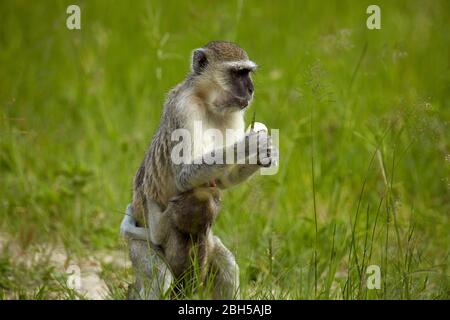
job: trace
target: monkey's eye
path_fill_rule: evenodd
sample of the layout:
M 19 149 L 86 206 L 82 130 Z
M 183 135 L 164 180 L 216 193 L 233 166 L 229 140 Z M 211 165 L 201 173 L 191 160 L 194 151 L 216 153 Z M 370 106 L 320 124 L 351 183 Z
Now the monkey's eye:
M 241 77 L 247 76 L 251 71 L 252 70 L 245 68 L 241 68 L 243 69 L 237 69 L 233 70 L 233 72 L 236 76 Z

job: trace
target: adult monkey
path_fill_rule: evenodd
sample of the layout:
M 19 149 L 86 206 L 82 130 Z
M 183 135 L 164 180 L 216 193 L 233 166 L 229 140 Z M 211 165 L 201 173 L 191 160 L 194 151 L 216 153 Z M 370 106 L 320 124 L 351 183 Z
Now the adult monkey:
M 184 192 L 212 185 L 222 189 L 237 184 L 246 180 L 261 167 L 268 167 L 276 164 L 277 153 L 266 130 L 244 134 L 244 113 L 253 98 L 254 88 L 250 73 L 256 69 L 256 64 L 249 60 L 247 53 L 235 43 L 220 41 L 213 41 L 201 48 L 194 50 L 192 57 L 192 69 L 184 81 L 171 90 L 166 101 L 160 125 L 136 174 L 134 181 L 133 203 L 129 211 L 136 221 L 136 226 L 149 226 L 149 243 L 161 246 L 163 256 L 171 249 L 164 247 L 173 224 L 171 222 L 170 199 Z M 130 256 L 137 272 L 144 267 L 144 276 L 136 281 L 136 289 L 143 298 L 158 298 L 169 286 L 172 276 L 161 259 L 144 244 L 136 240 L 130 240 Z M 172 133 L 179 129 L 187 129 L 194 137 L 194 128 L 197 121 L 201 122 L 205 134 L 208 129 L 219 129 L 225 137 L 227 128 L 241 133 L 231 141 L 226 141 L 226 146 L 222 141 L 203 139 L 203 148 L 196 148 L 192 145 L 193 154 L 192 161 L 180 163 L 172 161 L 172 151 L 177 142 L 172 140 Z M 217 263 L 219 270 L 218 274 L 227 275 L 216 280 L 221 283 L 223 293 L 215 298 L 232 298 L 229 293 L 238 286 L 238 268 L 233 256 L 223 245 L 217 237 L 213 237 L 214 248 L 220 248 L 218 252 L 226 252 L 226 259 Z M 125 234 L 131 235 L 134 222 L 125 217 L 122 231 Z M 223 157 L 219 163 L 205 163 L 205 157 L 212 154 Z M 238 162 L 243 159 L 245 164 L 226 164 L 226 159 L 238 153 Z M 257 141 L 260 148 L 246 148 L 250 141 Z M 144 294 L 143 279 L 151 281 L 149 288 Z M 223 255 L 211 256 L 211 261 L 223 259 Z M 243 154 L 237 151 L 246 150 Z

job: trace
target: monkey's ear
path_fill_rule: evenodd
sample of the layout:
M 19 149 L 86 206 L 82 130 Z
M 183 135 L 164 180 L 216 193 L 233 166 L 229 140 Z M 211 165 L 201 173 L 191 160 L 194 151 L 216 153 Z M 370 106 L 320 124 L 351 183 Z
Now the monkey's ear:
M 208 60 L 205 51 L 202 48 L 194 50 L 192 57 L 192 70 L 195 74 L 199 74 L 205 69 L 208 64 Z

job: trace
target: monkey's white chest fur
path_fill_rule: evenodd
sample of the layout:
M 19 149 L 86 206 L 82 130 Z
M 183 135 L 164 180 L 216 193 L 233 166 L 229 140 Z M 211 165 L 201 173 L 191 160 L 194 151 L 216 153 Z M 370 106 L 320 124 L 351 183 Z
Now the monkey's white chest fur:
M 192 112 L 186 129 L 190 132 L 192 145 L 192 156 L 194 160 L 202 157 L 202 156 L 220 148 L 234 144 L 245 136 L 245 126 L 242 112 L 237 112 L 229 115 L 224 120 L 222 117 L 221 121 L 216 121 L 216 119 L 206 117 Z

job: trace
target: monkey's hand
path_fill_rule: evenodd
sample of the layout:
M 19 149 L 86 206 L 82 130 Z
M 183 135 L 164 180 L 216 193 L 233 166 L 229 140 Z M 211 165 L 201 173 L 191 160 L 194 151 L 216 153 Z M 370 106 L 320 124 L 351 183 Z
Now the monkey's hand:
M 246 134 L 245 138 L 248 149 L 248 153 L 246 152 L 247 159 L 246 163 L 252 164 L 256 164 L 261 167 L 266 167 L 276 166 L 278 162 L 278 150 L 273 144 L 271 136 L 268 135 L 267 131 L 263 129 L 264 130 L 254 131 L 253 130 Z
M 235 144 L 235 151 L 237 155 L 237 164 L 233 165 L 231 169 L 217 179 L 217 184 L 221 189 L 225 189 L 241 183 L 247 180 L 257 171 L 262 167 L 268 167 L 277 166 L 278 160 L 278 150 L 272 143 L 272 138 L 268 135 L 266 130 L 250 130 L 241 141 Z

